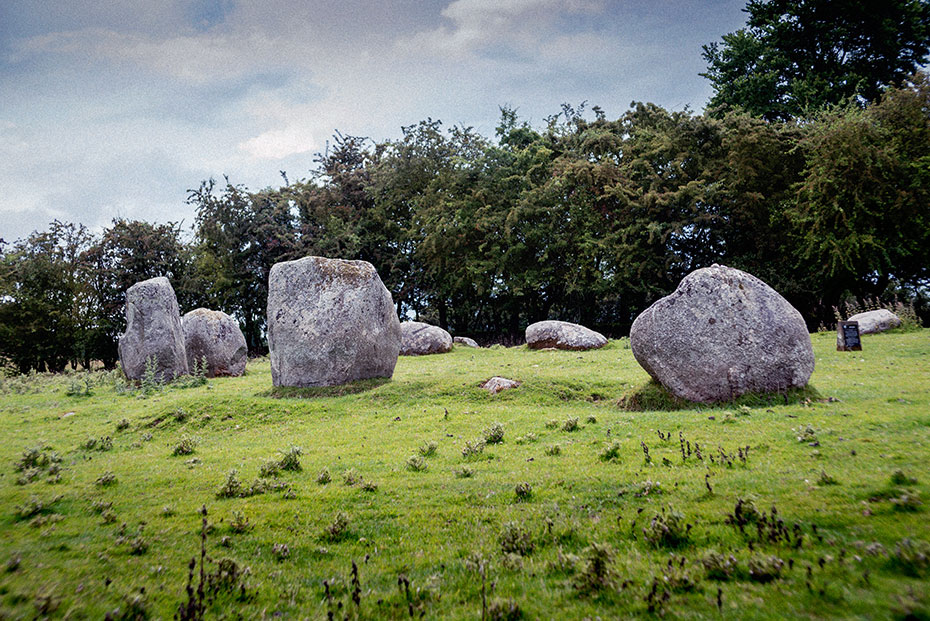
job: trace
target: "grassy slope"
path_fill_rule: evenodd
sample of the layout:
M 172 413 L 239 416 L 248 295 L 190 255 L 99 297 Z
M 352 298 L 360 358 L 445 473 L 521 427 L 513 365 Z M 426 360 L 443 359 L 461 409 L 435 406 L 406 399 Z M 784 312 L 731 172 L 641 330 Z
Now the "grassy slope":
M 902 537 L 930 539 L 926 509 L 900 511 L 889 501 L 870 502 L 899 468 L 919 479 L 905 486 L 927 498 L 930 429 L 930 329 L 919 332 L 866 337 L 864 352 L 837 353 L 832 334 L 813 335 L 818 367 L 811 382 L 824 401 L 752 407 L 747 415 L 734 408 L 633 413 L 617 408 L 619 397 L 648 380 L 623 340 L 593 352 L 536 352 L 523 348 L 459 349 L 448 355 L 399 359 L 394 379 L 354 394 L 274 399 L 267 361 L 250 364 L 246 377 L 213 380 L 205 387 L 169 390 L 142 400 L 101 383 L 90 397 L 67 397 L 67 379 L 6 380 L 0 399 L 0 562 L 20 556 L 20 567 L 0 574 L 0 616 L 32 618 L 37 605 L 56 609 L 54 615 L 99 618 L 145 587 L 144 605 L 154 617 L 170 617 L 183 598 L 189 558 L 199 553 L 200 506 L 206 504 L 212 529 L 206 543 L 210 558 L 229 557 L 250 568 L 248 602 L 220 595 L 209 610 L 241 613 L 247 618 L 281 612 L 286 618 L 325 617 L 324 579 L 351 610 L 349 574 L 352 559 L 360 565 L 362 616 L 407 616 L 407 603 L 396 582 L 400 573 L 410 578 L 412 598 L 429 617 L 477 618 L 481 610 L 481 580 L 465 560 L 478 553 L 488 560 L 488 580 L 497 583 L 491 599 L 515 601 L 528 618 L 643 615 L 654 576 L 662 581 L 670 555 L 683 556 L 696 589 L 672 591 L 664 610 L 682 618 L 716 617 L 719 585 L 725 616 L 744 618 L 887 616 L 911 607 L 928 611 L 927 580 L 897 572 L 884 555 L 869 555 L 854 542 L 880 542 L 889 552 Z M 743 535 L 723 522 L 739 497 L 754 499 L 760 511 L 775 505 L 789 528 L 799 522 L 806 537 L 800 551 L 783 544 L 747 544 L 755 529 Z M 247 498 L 219 499 L 214 494 L 233 467 L 247 486 L 263 462 L 292 445 L 302 446 L 302 471 L 281 474 L 297 498 L 276 490 Z M 61 482 L 17 485 L 13 465 L 25 448 L 49 445 L 64 458 Z M 584 596 L 573 586 L 584 567 L 584 551 L 592 542 L 610 545 L 617 587 Z M 686 545 L 672 550 L 645 542 L 641 528 L 668 504 L 694 525 Z M 743 575 L 719 584 L 706 579 L 698 562 L 710 548 L 736 556 Z M 523 559 L 505 557 L 497 540 L 504 522 L 519 522 L 535 540 L 535 550 Z M 749 580 L 744 569 L 753 553 L 794 561 L 780 579 L 765 585 Z M 480 461 L 464 462 L 461 447 L 495 421 L 504 424 L 505 443 L 488 446 Z M 46 501 L 61 494 L 39 525 L 17 517 L 17 508 L 34 495 Z M 476 385 L 498 374 L 524 381 L 521 388 L 492 397 Z M 425 473 L 406 470 L 405 461 L 430 439 L 439 445 Z M 709 464 L 708 454 L 751 446 L 748 466 Z M 321 535 L 340 510 L 350 517 L 346 537 L 330 542 Z M 681 458 L 678 434 L 703 446 L 705 461 Z M 113 450 L 103 452 L 79 448 L 88 437 L 113 436 Z M 173 457 L 172 449 L 186 434 L 198 438 L 195 454 Z M 375 492 L 342 483 L 348 469 L 379 485 Z M 578 417 L 582 428 L 572 433 L 546 427 L 546 421 Z M 255 527 L 241 535 L 228 528 L 235 510 L 245 515 Z M 602 461 L 598 456 L 608 439 L 620 441 L 620 460 Z M 94 501 L 112 502 L 116 521 L 108 524 L 91 506 Z M 143 522 L 147 552 L 134 556 L 129 545 Z M 643 481 L 659 482 L 665 493 L 636 497 Z M 513 487 L 522 481 L 532 484 L 532 498 L 518 503 Z M 799 427 L 812 426 L 819 446 L 797 441 Z M 101 488 L 94 481 L 109 470 L 117 484 Z M 276 560 L 273 544 L 287 544 L 290 556 Z M 468 463 L 475 476 L 460 479 L 452 472 Z M 333 482 L 320 486 L 315 479 L 325 466 Z M 533 432 L 539 441 L 519 445 L 515 438 Z M 640 441 L 647 443 L 654 464 L 645 465 Z M 836 479 L 837 485 L 821 484 L 822 471 Z M 545 454 L 553 443 L 562 446 L 559 456 Z M 656 429 L 673 434 L 672 441 L 660 441 Z M 121 418 L 129 419 L 129 429 L 115 430 Z M 174 416 L 179 409 L 189 416 L 183 423 Z

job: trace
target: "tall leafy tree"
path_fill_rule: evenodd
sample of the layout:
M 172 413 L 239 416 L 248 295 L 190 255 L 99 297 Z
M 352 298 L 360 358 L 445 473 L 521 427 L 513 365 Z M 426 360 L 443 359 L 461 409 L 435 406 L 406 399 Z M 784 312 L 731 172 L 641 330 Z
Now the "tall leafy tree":
M 796 199 L 786 214 L 794 225 L 798 259 L 793 272 L 813 282 L 819 307 L 810 308 L 809 315 L 818 313 L 829 318 L 830 307 L 846 297 L 881 296 L 892 282 L 920 288 L 930 284 L 930 125 L 930 79 L 921 73 L 910 87 L 890 90 L 880 102 L 865 109 L 836 110 L 820 117 L 802 146 L 807 162 Z
M 737 108 L 770 120 L 792 118 L 811 114 L 827 106 L 856 98 L 863 102 L 876 101 L 885 87 L 900 83 L 925 63 L 930 49 L 930 4 L 925 0 L 750 0 L 744 10 L 749 15 L 746 28 L 724 35 L 722 41 L 704 45 L 703 57 L 708 63 L 708 71 L 702 74 L 711 81 L 715 92 L 707 107 L 720 113 Z
M 301 255 L 296 208 L 288 187 L 251 192 L 228 181 L 222 189 L 217 189 L 213 179 L 202 183 L 198 189 L 190 191 L 188 201 L 197 208 L 195 257 L 194 261 L 195 279 L 202 293 L 202 303 L 231 314 L 239 320 L 250 351 L 259 352 L 266 350 L 265 330 L 268 281 L 271 268 L 276 262 L 297 258 Z
M 56 221 L 50 224 L 48 231 L 35 233 L 17 243 L 0 257 L 0 355 L 12 361 L 20 371 L 62 371 L 69 362 L 89 364 L 90 355 L 86 348 L 86 332 L 92 328 L 93 322 L 88 312 L 85 276 L 82 254 L 91 243 L 92 237 L 84 226 Z

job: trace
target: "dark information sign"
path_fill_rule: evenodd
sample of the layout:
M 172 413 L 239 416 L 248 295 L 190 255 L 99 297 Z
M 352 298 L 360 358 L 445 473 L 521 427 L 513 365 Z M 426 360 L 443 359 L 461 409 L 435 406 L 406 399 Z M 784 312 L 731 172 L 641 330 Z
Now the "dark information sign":
M 862 349 L 858 322 L 854 321 L 842 321 L 838 323 L 837 332 L 837 351 L 861 351 Z

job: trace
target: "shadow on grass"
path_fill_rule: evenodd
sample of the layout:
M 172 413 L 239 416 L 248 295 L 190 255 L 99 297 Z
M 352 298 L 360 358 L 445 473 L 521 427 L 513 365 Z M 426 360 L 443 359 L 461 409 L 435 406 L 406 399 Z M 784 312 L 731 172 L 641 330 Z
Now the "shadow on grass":
M 617 404 L 620 409 L 628 411 L 674 411 L 681 410 L 730 409 L 741 406 L 754 407 L 769 407 L 779 405 L 787 405 L 822 399 L 820 393 L 813 387 L 796 388 L 781 392 L 767 393 L 748 393 L 729 401 L 710 403 L 691 402 L 672 395 L 666 388 L 653 379 L 646 384 L 635 388 L 619 399 Z
M 341 385 L 333 386 L 309 387 L 289 387 L 279 386 L 258 394 L 258 396 L 277 398 L 286 398 L 301 399 L 335 397 L 356 394 L 369 391 L 391 382 L 391 378 L 373 378 L 356 381 Z

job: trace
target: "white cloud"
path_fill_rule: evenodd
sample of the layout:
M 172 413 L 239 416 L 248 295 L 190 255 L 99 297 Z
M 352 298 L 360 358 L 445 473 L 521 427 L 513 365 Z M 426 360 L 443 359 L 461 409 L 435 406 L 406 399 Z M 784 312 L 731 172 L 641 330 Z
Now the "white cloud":
M 452 23 L 432 30 L 419 32 L 398 42 L 400 49 L 410 52 L 435 53 L 457 56 L 466 55 L 488 45 L 503 45 L 525 50 L 536 48 L 544 44 L 554 22 L 564 15 L 599 13 L 604 9 L 603 2 L 596 0 L 455 0 L 442 11 L 442 15 Z

